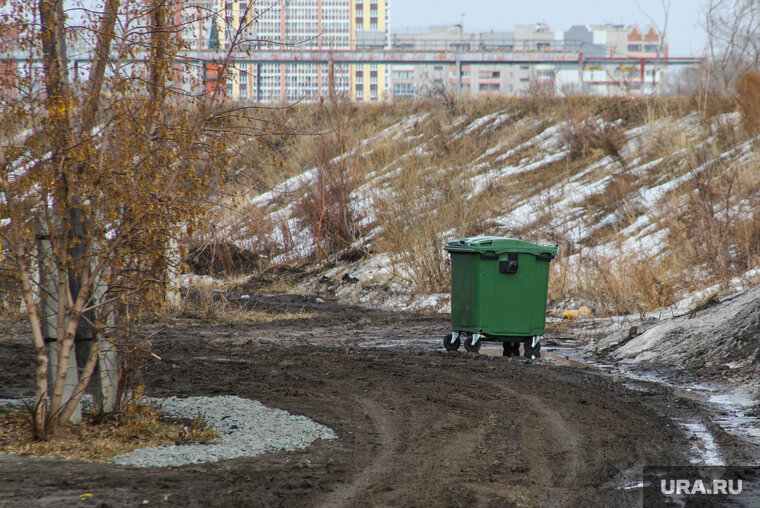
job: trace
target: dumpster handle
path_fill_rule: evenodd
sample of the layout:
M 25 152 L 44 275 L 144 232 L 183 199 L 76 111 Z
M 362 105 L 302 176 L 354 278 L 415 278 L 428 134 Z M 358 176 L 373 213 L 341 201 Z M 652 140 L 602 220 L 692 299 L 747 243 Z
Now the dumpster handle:
M 490 251 L 492 252 L 485 252 L 481 253 L 481 259 L 488 260 L 498 260 L 499 258 L 498 254 L 496 252 Z

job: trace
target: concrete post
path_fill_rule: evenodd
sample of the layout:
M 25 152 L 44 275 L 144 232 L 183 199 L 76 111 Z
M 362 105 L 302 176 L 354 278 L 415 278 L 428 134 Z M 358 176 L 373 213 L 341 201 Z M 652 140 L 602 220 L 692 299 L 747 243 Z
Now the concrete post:
M 58 307 L 56 299 L 59 277 L 66 277 L 66 273 L 59 273 L 54 262 L 52 247 L 44 224 L 37 232 L 37 244 L 39 277 L 41 293 L 40 300 L 41 323 L 42 333 L 48 348 L 48 380 L 49 390 L 53 388 L 58 372 L 58 364 L 59 350 L 57 322 L 58 314 Z M 75 344 L 70 356 L 68 370 L 62 399 L 64 403 L 72 397 L 78 380 L 78 375 Z M 74 411 L 70 419 L 71 423 L 80 423 L 82 419 L 81 402 Z
M 172 309 L 178 309 L 181 304 L 181 299 L 179 281 L 181 258 L 177 240 L 172 237 L 167 241 L 166 254 L 167 263 L 166 272 L 166 293 L 165 297 L 167 301 Z

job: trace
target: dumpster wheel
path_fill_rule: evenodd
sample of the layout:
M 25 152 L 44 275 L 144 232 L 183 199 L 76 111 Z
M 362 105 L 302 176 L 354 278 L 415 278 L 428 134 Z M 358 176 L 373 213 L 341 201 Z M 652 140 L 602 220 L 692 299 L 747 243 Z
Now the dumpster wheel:
M 529 337 L 525 339 L 523 344 L 524 352 L 524 356 L 528 358 L 535 359 L 540 359 L 541 357 L 540 351 L 541 347 L 540 339 L 538 340 L 534 340 L 534 337 Z
M 444 346 L 447 351 L 454 351 L 458 350 L 461 344 L 461 341 L 457 332 L 449 334 L 444 337 L 443 342 Z M 451 339 L 454 338 L 454 340 Z
M 482 340 L 478 340 L 473 344 L 474 339 L 473 335 L 468 335 L 464 342 L 464 346 L 466 351 L 473 353 L 477 353 L 481 350 Z

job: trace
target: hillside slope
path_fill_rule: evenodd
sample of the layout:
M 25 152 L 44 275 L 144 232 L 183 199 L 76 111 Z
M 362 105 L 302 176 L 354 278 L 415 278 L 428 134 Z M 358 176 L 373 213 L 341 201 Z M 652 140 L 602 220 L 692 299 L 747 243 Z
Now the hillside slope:
M 377 124 L 354 122 L 339 106 L 325 109 L 324 118 L 334 120 L 332 131 L 316 142 L 310 137 L 313 164 L 264 192 L 240 193 L 234 201 L 239 212 L 219 218 L 213 241 L 230 241 L 276 264 L 307 265 L 312 276 L 300 282 L 300 292 L 392 308 L 448 310 L 449 263 L 442 245 L 455 238 L 480 234 L 507 236 L 560 246 L 560 255 L 551 265 L 550 300 L 556 309 L 586 304 L 598 315 L 640 313 L 670 306 L 713 291 L 728 292 L 760 282 L 760 162 L 756 135 L 744 127 L 741 114 L 725 103 L 708 115 L 683 98 L 650 100 L 578 98 L 574 99 L 463 102 L 450 109 L 435 103 L 417 103 L 404 109 L 388 106 Z M 296 145 L 280 152 L 286 162 L 295 153 L 308 162 Z

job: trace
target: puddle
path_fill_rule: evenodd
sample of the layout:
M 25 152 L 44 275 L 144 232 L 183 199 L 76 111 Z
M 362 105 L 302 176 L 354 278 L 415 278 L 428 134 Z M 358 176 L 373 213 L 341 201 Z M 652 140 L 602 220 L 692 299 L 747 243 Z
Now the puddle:
M 719 451 L 719 448 L 712 435 L 707 428 L 702 422 L 694 421 L 687 422 L 685 421 L 677 421 L 688 431 L 686 432 L 697 439 L 693 442 L 692 451 L 693 455 L 690 461 L 692 464 L 716 466 L 722 466 L 726 465 Z
M 745 392 L 737 391 L 724 393 L 717 393 L 712 395 L 708 398 L 708 402 L 720 407 L 720 412 L 716 418 L 717 423 L 725 430 L 730 433 L 744 435 L 753 438 L 756 442 L 760 441 L 760 419 L 747 413 L 755 407 L 755 401 L 751 395 Z
M 560 354 L 564 351 L 570 351 L 563 348 L 549 347 L 541 350 L 541 359 L 546 360 L 556 365 L 573 367 L 585 369 L 598 369 L 599 367 L 582 361 L 573 359 L 566 355 Z M 503 356 L 503 347 L 502 343 L 483 342 L 480 353 L 490 356 Z M 523 349 L 521 346 L 519 354 L 523 355 Z
M 542 353 L 542 357 L 548 360 L 557 365 L 575 367 L 583 369 L 598 369 L 598 367 L 594 365 L 580 361 L 572 359 L 567 356 L 563 356 L 555 352 L 547 351 Z

